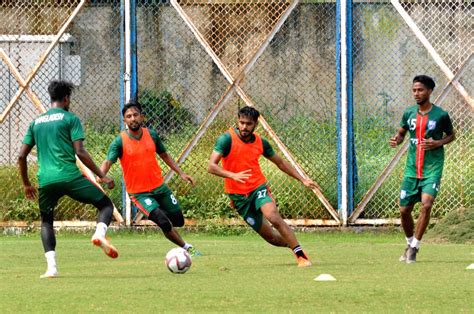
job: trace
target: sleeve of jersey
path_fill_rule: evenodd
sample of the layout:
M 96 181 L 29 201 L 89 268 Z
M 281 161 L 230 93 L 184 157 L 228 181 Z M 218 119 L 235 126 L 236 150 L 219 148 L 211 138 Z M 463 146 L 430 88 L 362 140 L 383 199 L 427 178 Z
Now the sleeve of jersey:
M 453 134 L 453 126 L 452 121 L 448 113 L 446 113 L 443 118 L 443 126 L 444 130 L 443 130 L 446 135 L 448 135 L 448 136 Z
M 232 139 L 231 140 L 231 135 L 227 132 L 223 134 L 218 138 L 214 147 L 214 151 L 219 152 L 222 156 L 226 157 L 230 152 Z
M 407 119 L 407 111 L 405 111 L 402 116 L 400 123 L 400 127 L 406 130 L 410 129 L 409 128 L 409 124 L 408 126 L 407 122 L 408 124 Z
M 119 137 L 116 137 L 109 147 L 106 159 L 114 163 L 122 156 L 122 141 L 121 136 L 117 136 Z
M 34 121 L 33 121 L 28 128 L 27 131 L 25 135 L 22 143 L 30 146 L 34 146 L 35 145 L 35 141 L 34 137 L 33 132 Z
M 151 138 L 152 137 L 156 147 L 156 152 L 157 154 L 161 154 L 166 152 L 166 149 L 161 139 L 157 133 L 153 130 L 149 130 L 150 134 Z
M 262 139 L 263 149 L 263 156 L 267 158 L 270 158 L 274 156 L 275 154 L 275 152 L 271 145 L 266 139 Z
M 85 138 L 82 126 L 80 121 L 78 117 L 74 116 L 72 117 L 70 128 L 70 135 L 72 142 L 74 142 L 80 140 L 84 140 Z

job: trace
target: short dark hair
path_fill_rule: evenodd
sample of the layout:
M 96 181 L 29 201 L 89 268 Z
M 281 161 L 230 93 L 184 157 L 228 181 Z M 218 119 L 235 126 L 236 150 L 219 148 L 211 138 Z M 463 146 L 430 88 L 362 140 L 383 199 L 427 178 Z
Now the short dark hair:
M 49 83 L 48 90 L 49 95 L 52 102 L 59 101 L 63 101 L 65 97 L 70 97 L 74 88 L 73 84 L 67 81 L 61 80 L 54 80 Z
M 254 108 L 249 106 L 245 106 L 238 111 L 238 117 L 245 117 L 249 118 L 255 122 L 257 122 L 260 115 L 259 111 Z
M 129 102 L 125 104 L 122 110 L 122 116 L 124 116 L 127 110 L 131 108 L 136 108 L 141 114 L 142 112 L 142 108 L 141 104 L 135 101 L 129 101 Z
M 433 90 L 435 88 L 435 84 L 434 80 L 430 77 L 426 75 L 418 75 L 414 77 L 413 82 L 413 83 L 418 82 L 422 83 L 424 85 L 429 89 Z

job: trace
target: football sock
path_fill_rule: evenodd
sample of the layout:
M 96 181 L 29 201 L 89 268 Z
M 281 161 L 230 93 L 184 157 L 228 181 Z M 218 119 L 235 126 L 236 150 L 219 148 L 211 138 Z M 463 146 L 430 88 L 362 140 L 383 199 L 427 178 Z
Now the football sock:
M 185 244 L 182 248 L 186 250 L 188 250 L 191 246 L 192 248 L 192 245 L 186 242 L 185 243 Z
M 45 253 L 46 261 L 47 261 L 47 265 L 48 269 L 55 269 L 57 268 L 56 264 L 55 255 L 56 257 L 55 251 L 49 251 Z
M 414 238 L 414 236 L 410 236 L 412 237 L 406 237 L 407 244 L 410 245 L 412 242 Z
M 300 245 L 298 245 L 292 249 L 294 253 L 297 257 L 302 257 L 306 259 L 307 259 L 307 257 L 304 253 L 303 250 Z
M 416 248 L 419 249 L 421 244 L 421 240 L 419 240 L 415 238 L 414 238 L 410 245 L 412 248 Z
M 94 234 L 96 237 L 103 238 L 105 237 L 107 229 L 107 225 L 105 223 L 101 222 L 100 222 L 98 223 L 97 224 L 95 234 Z

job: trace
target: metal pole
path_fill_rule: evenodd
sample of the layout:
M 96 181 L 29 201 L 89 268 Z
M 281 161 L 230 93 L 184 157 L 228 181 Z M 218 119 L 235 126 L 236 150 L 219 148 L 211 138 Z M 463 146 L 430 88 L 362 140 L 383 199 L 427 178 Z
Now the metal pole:
M 347 163 L 348 168 L 347 177 L 347 210 L 344 221 L 344 225 L 346 225 L 348 216 L 352 213 L 354 206 L 354 200 L 355 178 L 357 169 L 356 166 L 356 159 L 353 128 L 353 75 L 352 56 L 353 52 L 352 47 L 352 0 L 346 0 L 346 6 L 345 16 L 346 24 L 346 76 L 346 90 L 347 112 Z
M 120 35 L 120 71 L 121 75 L 120 82 L 120 110 L 119 114 L 120 124 L 120 130 L 124 130 L 124 124 L 123 117 L 121 113 L 125 103 L 125 93 L 126 87 L 125 74 L 126 70 L 125 49 L 125 0 L 121 0 L 120 9 L 121 18 Z M 122 216 L 126 217 L 127 197 L 124 181 L 122 177 L 121 181 L 122 185 Z M 128 227 L 130 219 L 126 219 L 125 223 Z
M 124 61 L 125 65 L 124 80 L 125 93 L 124 97 L 125 103 L 129 102 L 131 98 L 131 92 L 132 88 L 131 85 L 132 76 L 131 78 L 132 66 L 131 57 L 132 53 L 131 44 L 131 12 L 132 0 L 125 0 L 124 5 L 124 44 L 125 52 Z M 131 226 L 131 211 L 130 200 L 128 194 L 125 190 L 125 222 L 127 226 Z
M 337 88 L 336 95 L 337 106 L 336 111 L 337 116 L 338 160 L 338 202 L 339 212 L 343 225 L 347 224 L 348 195 L 347 186 L 348 179 L 347 148 L 347 70 L 346 19 L 346 0 L 337 0 L 336 4 L 336 84 Z

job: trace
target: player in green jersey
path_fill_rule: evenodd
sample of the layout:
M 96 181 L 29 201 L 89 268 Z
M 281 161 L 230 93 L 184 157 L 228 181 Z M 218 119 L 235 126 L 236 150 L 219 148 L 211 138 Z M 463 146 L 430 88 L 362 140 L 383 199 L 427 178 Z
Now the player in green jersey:
M 128 129 L 121 132 L 111 144 L 106 158 L 101 165 L 102 173 L 107 174 L 113 164 L 120 160 L 126 189 L 133 204 L 152 221 L 158 225 L 169 240 L 189 252 L 192 257 L 202 255 L 196 248 L 182 239 L 175 227 L 183 227 L 185 222 L 181 207 L 177 199 L 168 186 L 164 181 L 161 168 L 157 160 L 156 155 L 186 182 L 194 186 L 196 181 L 183 171 L 168 153 L 162 141 L 156 132 L 143 126 L 144 118 L 141 105 L 137 102 L 128 102 L 122 109 L 123 120 Z M 100 177 L 97 182 L 101 182 Z
M 444 146 L 454 140 L 455 136 L 451 120 L 447 112 L 430 102 L 430 96 L 435 86 L 433 79 L 424 75 L 414 77 L 412 88 L 412 92 L 417 105 L 407 108 L 404 113 L 397 134 L 388 141 L 393 148 L 402 143 L 408 131 L 410 136 L 410 141 L 406 166 L 400 194 L 400 204 L 401 222 L 407 239 L 407 247 L 399 260 L 408 263 L 416 262 L 416 255 L 420 247 L 422 237 L 428 225 L 432 206 L 440 187 L 440 183 L 444 164 Z M 421 201 L 422 205 L 416 227 L 412 215 L 414 204 Z
M 287 247 L 291 249 L 296 258 L 298 267 L 308 267 L 312 265 L 308 256 L 299 243 L 293 231 L 281 216 L 268 186 L 267 181 L 260 167 L 259 158 L 263 156 L 274 164 L 282 171 L 300 182 L 308 188 L 318 188 L 317 184 L 308 178 L 302 177 L 292 165 L 274 152 L 269 142 L 254 132 L 257 127 L 260 114 L 254 107 L 245 106 L 238 111 L 237 128 L 231 128 L 225 133 L 219 137 L 209 160 L 208 167 L 208 172 L 217 176 L 224 178 L 224 190 L 229 197 L 232 205 L 245 221 L 250 226 L 266 241 L 272 245 L 280 247 Z
M 53 227 L 54 215 L 54 209 L 62 196 L 67 195 L 74 199 L 83 203 L 93 204 L 99 211 L 99 215 L 95 233 L 92 238 L 92 243 L 102 248 L 107 255 L 113 258 L 118 257 L 118 252 L 105 237 L 107 228 L 111 221 L 113 212 L 113 205 L 110 199 L 94 184 L 82 175 L 77 166 L 75 155 L 96 175 L 111 189 L 114 185 L 113 179 L 106 177 L 83 146 L 84 134 L 81 123 L 78 117 L 69 111 L 71 94 L 74 87 L 69 82 L 61 81 L 53 81 L 48 85 L 48 90 L 51 100 L 51 109 L 34 120 L 30 125 L 24 138 L 19 155 L 18 161 L 25 194 L 28 199 L 35 199 L 38 194 L 41 217 L 41 237 L 47 263 L 47 270 L 40 278 L 52 278 L 58 275 L 55 255 L 56 240 Z M 37 176 L 39 184 L 38 191 L 31 183 L 28 176 L 27 156 L 36 145 L 39 168 Z

